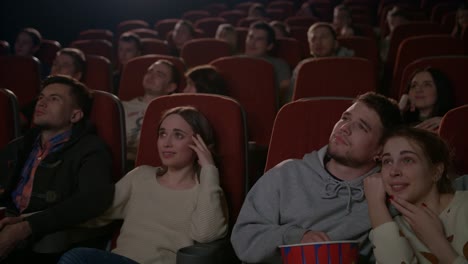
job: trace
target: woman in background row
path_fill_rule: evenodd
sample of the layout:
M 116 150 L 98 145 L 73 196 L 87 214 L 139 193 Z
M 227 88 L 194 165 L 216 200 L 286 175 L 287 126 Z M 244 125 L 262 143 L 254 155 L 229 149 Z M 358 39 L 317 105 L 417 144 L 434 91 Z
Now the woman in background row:
M 437 69 L 429 68 L 421 70 L 417 70 L 413 75 L 410 82 L 407 87 L 406 93 L 400 98 L 399 106 L 402 113 L 403 119 L 406 124 L 435 132 L 439 127 L 443 115 L 453 107 L 453 90 L 450 82 L 446 76 Z

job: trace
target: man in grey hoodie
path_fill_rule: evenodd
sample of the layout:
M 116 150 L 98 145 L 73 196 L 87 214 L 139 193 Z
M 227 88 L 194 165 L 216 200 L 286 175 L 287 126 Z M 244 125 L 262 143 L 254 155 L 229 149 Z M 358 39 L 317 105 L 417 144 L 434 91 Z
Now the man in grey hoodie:
M 329 144 L 319 150 L 306 154 L 302 160 L 285 160 L 264 174 L 248 193 L 232 233 L 231 241 L 238 257 L 245 262 L 282 263 L 277 246 L 287 244 L 356 239 L 362 241 L 366 240 L 370 225 L 363 189 L 363 179 L 379 170 L 376 160 L 381 150 L 381 142 L 386 133 L 401 123 L 400 113 L 396 102 L 375 93 L 367 93 L 358 97 L 353 104 L 343 114 L 341 118 L 335 125 L 329 139 Z M 367 248 L 363 255 L 371 251 Z

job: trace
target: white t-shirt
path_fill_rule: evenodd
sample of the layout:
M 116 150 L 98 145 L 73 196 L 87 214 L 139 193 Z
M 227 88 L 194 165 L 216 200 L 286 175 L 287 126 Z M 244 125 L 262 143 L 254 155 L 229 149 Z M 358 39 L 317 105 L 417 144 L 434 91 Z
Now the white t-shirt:
M 126 132 L 127 148 L 127 160 L 135 160 L 139 143 L 140 137 L 140 133 L 142 125 L 144 115 L 148 105 L 148 103 L 143 102 L 141 97 L 137 97 L 129 101 L 124 101 L 122 102 L 125 113 Z

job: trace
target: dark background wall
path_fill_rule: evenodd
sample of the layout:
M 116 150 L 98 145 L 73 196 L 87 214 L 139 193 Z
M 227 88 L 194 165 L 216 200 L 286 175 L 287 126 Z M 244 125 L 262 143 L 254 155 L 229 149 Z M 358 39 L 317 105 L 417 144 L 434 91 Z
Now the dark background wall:
M 153 25 L 158 19 L 179 17 L 184 11 L 201 7 L 210 3 L 220 1 L 200 0 L 67 0 L 63 1 L 55 0 L 0 0 L 0 39 L 7 40 L 12 47 L 17 32 L 22 28 L 27 27 L 32 27 L 36 28 L 40 31 L 44 38 L 49 39 L 57 40 L 65 47 L 76 38 L 81 30 L 92 28 L 103 28 L 115 31 L 116 25 L 120 22 L 127 19 L 142 19 Z

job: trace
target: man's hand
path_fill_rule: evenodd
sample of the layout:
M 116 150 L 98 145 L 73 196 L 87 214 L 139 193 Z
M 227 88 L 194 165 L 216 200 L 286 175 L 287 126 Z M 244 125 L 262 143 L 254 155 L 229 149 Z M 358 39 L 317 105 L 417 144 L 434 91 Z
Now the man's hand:
M 8 225 L 4 227 L 0 234 L 0 259 L 5 258 L 17 245 L 21 241 L 26 239 L 32 232 L 28 222 L 27 221 L 24 221 Z
M 18 217 L 6 217 L 1 220 L 0 221 L 0 230 L 2 230 L 5 226 L 13 224 L 15 224 L 22 221 L 24 219 L 20 216 Z
M 322 232 L 320 232 L 310 231 L 310 230 L 305 233 L 304 234 L 302 240 L 301 238 L 301 243 L 305 243 L 320 242 L 329 241 L 331 240 L 326 233 Z

